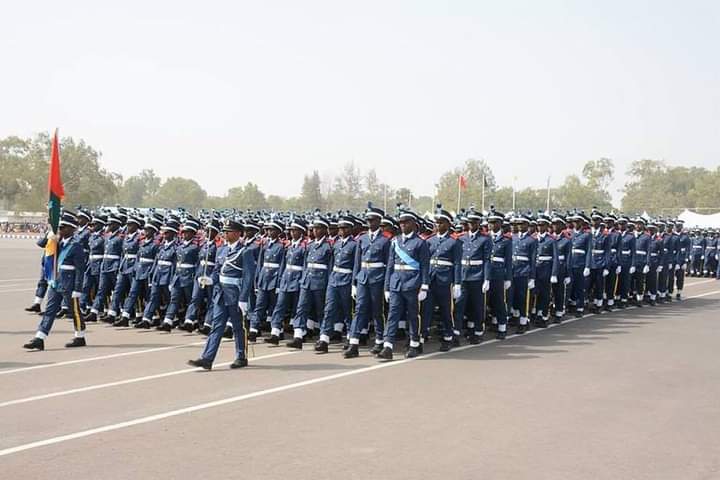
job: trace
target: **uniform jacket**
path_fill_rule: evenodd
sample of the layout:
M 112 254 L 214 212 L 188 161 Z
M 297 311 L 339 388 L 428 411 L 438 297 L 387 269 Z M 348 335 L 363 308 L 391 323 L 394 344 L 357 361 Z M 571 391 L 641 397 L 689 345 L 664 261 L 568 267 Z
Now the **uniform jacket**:
M 244 243 L 242 257 L 243 279 L 242 287 L 240 293 L 240 301 L 244 302 L 248 302 L 255 289 L 255 279 L 261 246 L 261 241 L 259 235 L 251 238 L 241 239 L 241 243 Z
M 513 259 L 513 244 L 511 236 L 500 232 L 497 234 L 491 232 L 490 237 L 492 245 L 490 276 L 490 280 L 501 280 L 508 281 L 512 280 L 513 272 L 512 257 Z
M 180 241 L 176 248 L 176 268 L 172 279 L 170 285 L 174 287 L 192 287 L 197 267 L 199 263 L 199 246 L 192 241 Z
M 198 278 L 202 276 L 206 276 L 210 277 L 212 275 L 216 262 L 216 257 L 218 248 L 215 241 L 208 241 L 206 240 L 200 247 L 198 255 L 198 261 L 195 273 L 195 277 Z
M 677 263 L 684 264 L 688 262 L 692 248 L 692 243 L 688 234 L 684 232 L 677 235 L 678 241 L 678 246 Z
M 57 255 L 58 255 L 58 269 L 55 286 L 56 291 L 65 293 L 74 291 L 78 292 L 82 291 L 83 281 L 83 275 L 85 268 L 85 254 L 81 245 L 75 238 L 71 238 L 66 241 L 59 240 Z
M 273 240 L 267 239 L 260 249 L 256 279 L 256 285 L 259 290 L 274 290 L 279 287 L 281 272 L 283 271 L 285 260 L 285 247 L 280 239 Z
M 103 261 L 103 259 L 105 248 L 105 240 L 104 235 L 101 230 L 100 232 L 92 232 L 89 238 L 89 256 L 88 256 L 86 269 L 89 274 L 94 275 L 99 275 Z
M 300 280 L 303 274 L 307 245 L 305 240 L 301 239 L 296 242 L 289 242 L 285 248 L 284 257 L 284 262 L 280 278 L 280 290 L 286 292 L 297 292 L 300 288 Z
M 152 285 L 169 286 L 175 272 L 177 257 L 176 253 L 177 245 L 177 240 L 174 239 L 170 242 L 164 242 L 159 245 L 153 269 L 152 281 Z
M 430 268 L 431 278 L 439 278 L 439 282 L 443 285 L 451 283 L 457 284 L 463 281 L 469 282 L 489 280 L 491 267 L 492 241 L 489 236 L 482 234 L 478 231 L 475 235 L 465 235 L 455 240 L 446 238 L 441 243 L 438 239 L 433 243 L 431 238 L 430 248 L 431 256 L 431 264 Z M 453 267 L 440 267 L 432 261 L 437 258 L 448 259 L 456 263 Z M 459 254 L 458 262 L 454 260 L 454 256 Z M 459 252 L 453 252 L 453 248 L 459 250 Z
M 559 269 L 557 246 L 557 242 L 551 233 L 538 234 L 537 240 L 536 263 L 535 276 L 539 279 L 549 280 L 552 275 L 558 277 Z
M 612 239 L 606 235 L 602 228 L 600 228 L 595 231 L 591 231 L 592 247 L 591 264 L 590 268 L 595 269 L 609 269 L 611 265 L 610 259 L 612 244 Z
M 344 239 L 338 237 L 333 246 L 333 268 L 329 275 L 329 286 L 336 287 L 350 285 L 353 279 L 353 272 L 355 264 L 355 259 L 357 246 L 357 242 L 351 236 Z
M 571 269 L 580 268 L 591 268 L 592 262 L 592 245 L 593 241 L 592 234 L 586 230 L 573 230 L 571 238 L 571 248 L 570 267 Z
M 103 258 L 100 271 L 103 273 L 108 273 L 117 272 L 120 266 L 123 248 L 123 239 L 119 231 L 119 230 L 109 234 L 105 239 Z
M 555 236 L 557 259 L 558 268 L 557 273 L 558 278 L 570 277 L 568 265 L 572 257 L 572 238 L 564 233 Z
M 394 292 L 419 290 L 422 285 L 429 285 L 429 249 L 426 241 L 414 233 L 407 237 L 400 235 L 394 238 L 391 244 L 384 288 L 385 290 Z
M 159 247 L 154 238 L 143 238 L 139 243 L 135 267 L 135 279 L 140 280 L 148 280 L 151 276 Z
M 645 232 L 640 232 L 642 233 L 636 234 L 636 244 L 635 261 L 634 265 L 637 267 L 643 267 L 649 264 L 650 250 L 652 239 L 649 234 Z
M 516 234 L 512 236 L 513 254 L 513 277 L 528 277 L 530 280 L 535 278 L 536 255 L 537 249 L 537 240 L 531 235 L 527 233 L 523 234 Z
M 618 264 L 625 268 L 635 265 L 636 249 L 636 237 L 634 233 L 627 231 L 620 235 L 619 239 L 617 256 L 618 254 Z
M 240 293 L 242 286 L 244 274 L 243 267 L 243 254 L 244 250 L 243 239 L 239 239 L 234 245 L 224 245 L 218 248 L 216 256 L 216 262 L 212 273 L 213 285 L 213 294 L 212 298 L 214 304 L 229 306 L 236 306 L 240 300 Z
M 314 240 L 307 245 L 304 265 L 302 275 L 300 280 L 300 284 L 303 289 L 314 291 L 327 289 L 329 274 L 333 267 L 333 257 L 332 246 L 327 238 L 323 238 L 319 240 Z
M 123 240 L 122 251 L 122 257 L 120 265 L 120 273 L 125 274 L 130 274 L 134 273 L 137 260 L 137 255 L 140 245 L 140 239 L 141 235 L 139 230 L 132 234 L 127 234 Z
M 358 237 L 355 254 L 354 269 L 354 276 L 355 282 L 362 285 L 384 283 L 386 274 L 386 270 L 391 244 L 391 240 L 384 235 L 382 231 L 378 231 L 372 240 L 370 233 L 364 233 Z

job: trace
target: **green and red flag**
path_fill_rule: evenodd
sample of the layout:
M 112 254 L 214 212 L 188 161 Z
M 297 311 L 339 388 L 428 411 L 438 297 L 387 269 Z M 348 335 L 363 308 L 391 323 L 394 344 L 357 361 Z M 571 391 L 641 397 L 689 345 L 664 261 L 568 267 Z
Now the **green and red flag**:
M 43 265 L 46 279 L 53 284 L 56 277 L 57 269 L 57 240 L 56 236 L 59 226 L 61 207 L 61 203 L 64 196 L 64 190 L 61 178 L 60 159 L 60 150 L 58 138 L 58 132 L 56 128 L 53 138 L 51 148 L 51 154 L 49 167 L 48 186 L 49 199 L 48 200 L 48 221 L 53 234 L 48 236 L 47 243 L 45 249 L 45 256 Z

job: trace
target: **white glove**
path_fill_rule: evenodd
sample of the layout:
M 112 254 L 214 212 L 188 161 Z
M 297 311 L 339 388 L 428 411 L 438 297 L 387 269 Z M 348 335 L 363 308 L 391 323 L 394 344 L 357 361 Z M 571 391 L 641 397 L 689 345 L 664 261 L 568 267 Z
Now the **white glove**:
M 555 284 L 558 283 L 558 279 L 557 276 L 553 275 L 550 279 L 551 284 Z
M 659 273 L 662 272 L 663 268 L 663 266 L 658 266 L 656 271 Z
M 423 290 L 421 289 L 418 294 L 418 301 L 421 302 L 425 300 L 427 296 L 427 290 Z
M 607 277 L 605 276 L 609 275 L 609 270 L 607 269 L 603 269 L 602 275 L 604 276 L 602 277 Z
M 55 240 L 57 239 L 57 235 L 50 230 L 49 230 L 47 234 L 47 239 L 50 240 Z
M 275 289 L 275 294 L 278 295 L 279 295 L 280 291 L 280 289 L 278 288 Z
M 352 285 L 351 288 L 351 295 L 353 299 L 356 299 L 357 297 L 357 289 L 356 285 Z
M 511 281 L 507 280 L 508 281 L 504 281 L 504 290 L 505 290 L 509 289 L 511 285 Z
M 482 287 L 482 291 L 483 293 L 487 293 L 488 292 L 490 287 L 490 283 L 489 280 L 484 280 Z
M 535 287 L 535 281 L 534 279 L 530 279 L 528 282 L 528 288 L 529 290 L 533 290 Z
M 617 266 L 616 270 L 616 274 L 620 274 L 622 269 L 621 266 Z
M 246 315 L 248 308 L 248 302 L 239 302 L 238 305 L 244 316 L 245 315 Z
M 388 302 L 389 302 L 390 294 L 389 290 L 384 292 L 385 301 Z
M 73 291 L 71 295 L 71 298 L 81 298 L 82 293 L 78 291 Z
M 569 285 L 571 282 L 571 277 L 565 277 L 564 282 L 565 285 Z
M 588 277 L 590 274 L 590 270 L 589 268 L 585 268 L 583 271 L 583 275 L 584 277 Z
M 631 266 L 629 272 L 630 274 L 634 274 L 636 272 L 636 268 L 635 266 Z
M 705 256 L 703 256 L 705 255 L 701 256 L 701 260 L 704 260 Z
M 681 265 L 680 264 L 676 264 L 675 266 L 675 270 L 679 270 L 681 267 Z
M 646 264 L 643 268 L 643 274 L 645 274 L 649 273 L 650 269 L 651 268 L 647 265 Z
M 462 294 L 462 288 L 460 284 L 454 284 L 452 288 L 452 293 L 453 299 L 457 300 Z

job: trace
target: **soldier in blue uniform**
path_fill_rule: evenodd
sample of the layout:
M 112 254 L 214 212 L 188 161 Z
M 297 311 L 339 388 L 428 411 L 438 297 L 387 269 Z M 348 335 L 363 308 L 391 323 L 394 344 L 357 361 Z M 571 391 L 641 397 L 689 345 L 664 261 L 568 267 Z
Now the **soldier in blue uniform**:
M 525 214 L 519 214 L 510 222 L 517 228 L 518 232 L 512 236 L 513 251 L 512 317 L 519 320 L 517 333 L 521 334 L 527 331 L 529 321 L 528 316 L 530 309 L 530 300 L 531 292 L 535 287 L 535 274 L 537 242 L 528 231 L 530 220 Z
M 642 217 L 635 217 L 632 222 L 635 228 L 636 246 L 634 266 L 635 270 L 632 276 L 631 283 L 631 295 L 634 299 L 634 305 L 641 308 L 643 304 L 643 300 L 647 287 L 647 277 L 650 271 L 650 254 L 652 238 L 646 230 L 645 221 Z
M 550 231 L 552 218 L 548 215 L 542 213 L 536 219 L 538 232 L 537 239 L 536 263 L 535 272 L 535 290 L 537 297 L 536 307 L 537 315 L 534 322 L 536 326 L 543 328 L 547 327 L 549 322 L 552 286 L 559 283 L 559 267 L 557 247 L 557 242 Z
M 706 238 L 704 259 L 703 268 L 703 276 L 708 277 L 713 276 L 713 272 L 720 272 L 720 269 L 717 268 L 718 264 L 718 242 L 717 233 L 710 229 Z
M 588 228 L 590 220 L 583 212 L 576 212 L 567 218 L 572 221 L 574 226 L 571 236 L 571 256 L 569 262 L 569 268 L 571 275 L 571 294 L 568 303 L 574 309 L 576 317 L 582 317 L 584 313 L 584 308 L 586 303 L 588 282 L 591 273 L 592 257 L 592 244 L 593 240 L 592 235 Z
M 286 344 L 288 348 L 302 349 L 303 339 L 307 332 L 309 315 L 319 315 L 324 309 L 329 273 L 333 267 L 333 258 L 332 247 L 328 239 L 329 220 L 317 214 L 313 221 L 313 232 L 314 240 L 309 243 L 306 248 L 306 255 L 300 282 L 300 290 L 297 308 L 292 324 L 294 329 L 293 340 Z
M 244 228 L 239 219 L 227 218 L 223 227 L 227 243 L 219 249 L 216 256 L 216 263 L 212 275 L 212 282 L 214 286 L 212 302 L 213 309 L 212 318 L 212 326 L 204 349 L 199 359 L 187 361 L 189 365 L 210 371 L 215 359 L 228 321 L 232 324 L 235 347 L 235 359 L 230 368 L 242 368 L 248 365 L 246 354 L 247 349 L 246 328 L 243 317 L 242 311 L 239 305 L 244 273 L 243 264 L 243 251 L 246 246 L 245 241 L 241 237 Z
M 254 342 L 266 321 L 272 314 L 275 308 L 280 280 L 284 267 L 285 257 L 285 248 L 279 236 L 286 227 L 277 216 L 273 216 L 264 225 L 266 236 L 259 253 L 256 275 L 256 287 L 258 292 L 255 307 L 250 318 L 249 342 Z
M 384 282 L 390 247 L 390 240 L 381 227 L 386 212 L 369 204 L 364 216 L 368 223 L 368 232 L 360 235 L 357 241 L 353 271 L 354 282 L 351 292 L 356 301 L 355 314 L 350 327 L 349 336 L 350 347 L 344 352 L 344 358 L 354 358 L 359 356 L 360 337 L 368 330 L 371 320 L 373 320 L 375 339 L 369 353 L 376 355 L 382 351 L 384 339 Z
M 439 234 L 429 242 L 431 257 L 430 273 L 431 283 L 429 298 L 436 297 L 450 308 L 451 298 L 456 301 L 454 311 L 443 315 L 442 306 L 440 311 L 443 328 L 443 336 L 440 347 L 441 351 L 447 351 L 453 346 L 459 346 L 465 316 L 466 318 L 469 344 L 479 344 L 483 338 L 485 327 L 487 293 L 490 287 L 492 240 L 481 230 L 482 214 L 471 207 L 465 213 L 463 218 L 468 224 L 468 231 L 457 240 L 453 239 L 448 232 L 452 218 L 448 212 L 441 210 L 436 215 Z M 428 299 L 423 311 L 426 316 L 425 322 L 429 323 L 431 311 L 427 307 Z
M 619 278 L 621 271 L 618 254 L 619 245 L 621 233 L 616 227 L 616 223 L 618 219 L 614 213 L 609 213 L 603 217 L 604 227 L 604 233 L 610 246 L 610 251 L 607 257 L 606 268 L 608 272 L 604 280 L 604 297 L 606 301 L 604 311 L 612 311 L 616 301 L 618 300 Z
M 691 244 L 691 263 L 690 276 L 698 276 L 698 277 L 702 275 L 702 266 L 705 254 L 706 240 L 702 234 L 700 229 L 695 229 L 693 233 Z
M 491 207 L 487 217 L 490 230 L 490 239 L 492 243 L 492 248 L 490 262 L 490 271 L 488 295 L 488 304 L 492 310 L 493 323 L 497 329 L 496 339 L 502 340 L 506 338 L 507 332 L 507 301 L 506 294 L 512 283 L 513 273 L 512 258 L 513 254 L 512 235 L 504 230 L 505 215 Z
M 149 279 L 151 278 L 156 257 L 159 247 L 155 239 L 156 234 L 158 233 L 161 226 L 161 220 L 154 218 L 150 218 L 145 221 L 144 228 L 144 235 L 139 244 L 133 275 L 133 279 L 129 293 L 124 303 L 121 316 L 124 322 L 118 326 L 125 326 L 130 319 L 135 318 L 134 323 L 137 327 L 141 322 L 141 315 L 136 316 L 136 312 L 142 312 L 144 302 L 149 296 Z
M 355 225 L 354 219 L 346 215 L 342 215 L 337 220 L 339 234 L 334 243 L 333 248 L 332 270 L 329 275 L 324 312 L 321 324 L 320 338 L 316 343 L 314 349 L 316 353 L 328 353 L 329 342 L 340 340 L 346 327 L 349 332 L 350 325 L 346 325 L 346 319 L 351 319 L 352 301 L 352 289 L 353 273 L 357 244 L 352 236 L 352 230 Z M 349 338 L 346 342 L 346 349 L 349 348 Z
M 618 226 L 619 240 L 617 246 L 617 254 L 618 266 L 621 270 L 618 274 L 618 286 L 615 291 L 620 300 L 619 307 L 625 309 L 628 303 L 631 287 L 631 280 L 636 271 L 636 237 L 634 231 L 634 225 L 627 216 L 622 215 L 617 220 Z
M 192 293 L 195 277 L 195 273 L 199 263 L 199 247 L 194 240 L 195 235 L 200 227 L 199 221 L 189 215 L 183 222 L 180 232 L 182 239 L 176 247 L 176 266 L 174 274 L 169 284 L 170 298 L 163 322 L 156 328 L 161 331 L 170 332 L 179 322 L 176 318 L 181 310 L 189 304 L 192 298 Z
M 105 238 L 103 255 L 100 267 L 99 285 L 97 294 L 95 298 L 89 313 L 85 320 L 89 322 L 97 321 L 98 315 L 103 312 L 111 293 L 114 289 L 123 249 L 123 240 L 120 230 L 125 220 L 120 213 L 111 213 L 108 217 L 108 222 L 106 228 L 107 234 Z M 102 320 L 106 320 L 105 316 Z
M 126 225 L 126 232 L 122 246 L 122 256 L 118 270 L 117 278 L 114 289 L 110 308 L 107 313 L 108 321 L 113 323 L 115 327 L 128 326 L 128 319 L 116 318 L 121 315 L 121 308 L 131 287 L 134 276 L 138 250 L 140 246 L 140 236 L 139 229 L 143 222 L 138 218 L 132 215 L 128 217 Z
M 681 268 L 679 254 L 679 237 L 675 231 L 675 220 L 669 219 L 666 226 L 668 235 L 664 236 L 665 248 L 668 248 L 668 252 L 670 263 L 670 268 L 667 274 L 667 300 L 668 302 L 672 301 L 674 290 L 676 273 Z
M 199 261 L 195 271 L 193 287 L 190 304 L 188 306 L 183 324 L 181 328 L 190 333 L 196 328 L 203 334 L 209 334 L 211 328 L 212 312 L 211 304 L 213 287 L 211 275 L 214 268 L 217 251 L 216 239 L 221 229 L 220 221 L 213 215 L 207 222 L 204 242 L 200 247 L 198 256 Z M 201 316 L 204 320 L 201 325 Z
M 242 312 L 243 318 L 248 318 L 255 307 L 256 294 L 255 289 L 255 279 L 257 271 L 257 267 L 262 241 L 260 236 L 261 226 L 253 217 L 248 217 L 243 220 L 243 225 L 242 252 L 241 256 L 243 272 L 243 279 L 240 291 L 239 307 Z M 232 338 L 233 330 L 231 321 L 227 321 L 226 328 L 224 334 L 225 338 Z M 257 331 L 251 338 L 254 344 L 257 337 Z M 249 332 L 247 333 L 248 341 L 250 340 Z
M 689 257 L 692 247 L 692 243 L 688 234 L 684 229 L 684 222 L 679 219 L 675 221 L 677 241 L 677 255 L 675 275 L 676 295 L 676 300 L 681 300 L 682 296 L 682 292 L 684 285 L 685 274 L 688 268 Z
M 406 354 L 406 358 L 412 358 L 422 353 L 421 335 L 422 331 L 421 318 L 419 314 L 419 303 L 425 300 L 429 286 L 429 251 L 427 243 L 417 235 L 417 231 L 419 220 L 417 214 L 404 208 L 400 213 L 398 218 L 402 234 L 392 239 L 385 279 L 384 294 L 389 305 L 387 325 L 382 351 L 377 354 L 377 358 L 388 361 L 393 359 L 393 352 L 395 337 L 401 320 L 406 321 L 409 326 L 410 344 Z
M 649 222 L 647 226 L 649 234 L 651 238 L 650 244 L 648 265 L 649 271 L 646 277 L 646 289 L 649 305 L 655 305 L 660 299 L 658 289 L 659 277 L 663 269 L 662 263 L 663 251 L 662 237 L 658 234 L 660 220 Z
M 605 231 L 602 225 L 603 215 L 595 209 L 591 214 L 591 219 L 593 223 L 591 231 L 591 246 L 590 283 L 589 287 L 594 302 L 591 306 L 591 311 L 598 314 L 603 307 L 603 302 L 605 294 L 605 283 L 604 279 L 609 275 L 609 264 L 611 255 L 612 239 L 606 235 Z M 605 309 L 611 309 L 612 305 L 609 302 Z
M 566 308 L 568 287 L 572 279 L 572 273 L 569 267 L 570 261 L 572 254 L 572 240 L 570 235 L 567 231 L 567 221 L 565 217 L 558 213 L 553 213 L 551 218 L 557 255 L 557 282 L 552 284 L 552 291 L 554 314 L 553 323 L 561 323 Z
M 669 220 L 659 219 L 657 223 L 659 235 L 662 242 L 662 251 L 660 260 L 660 264 L 658 268 L 658 302 L 672 302 L 671 296 L 668 296 L 668 286 L 669 280 L 674 273 L 674 265 L 675 253 L 673 249 L 672 226 Z
M 23 348 L 31 350 L 44 350 L 44 341 L 49 334 L 63 302 L 69 305 L 75 333 L 73 340 L 65 345 L 67 348 L 85 346 L 85 324 L 82 319 L 79 302 L 83 281 L 83 273 L 85 269 L 85 256 L 82 246 L 73 236 L 74 232 L 77 227 L 77 218 L 72 212 L 63 211 L 59 224 L 57 252 L 57 270 L 55 278 L 47 278 L 49 285 L 47 306 L 34 338 L 25 344 Z
M 145 306 L 142 319 L 136 326 L 139 328 L 148 329 L 156 322 L 154 326 L 159 326 L 160 322 L 157 313 L 160 309 L 163 302 L 167 302 L 170 297 L 169 287 L 175 272 L 177 260 L 177 241 L 176 236 L 179 232 L 180 224 L 178 220 L 174 218 L 168 218 L 162 228 L 163 242 L 159 245 L 154 264 L 152 274 L 149 280 L 151 290 L 149 300 Z
M 289 231 L 290 237 L 284 250 L 284 259 L 281 271 L 279 273 L 279 284 L 277 300 L 271 319 L 271 335 L 264 339 L 265 343 L 277 346 L 283 335 L 283 321 L 297 310 L 300 288 L 300 282 L 303 272 L 307 245 L 304 237 L 307 231 L 307 225 L 302 218 L 292 216 L 289 220 Z
M 103 231 L 107 224 L 107 216 L 97 213 L 93 216 L 91 224 L 92 232 L 89 237 L 88 242 L 88 254 L 86 257 L 86 270 L 84 274 L 82 296 L 80 302 L 82 312 L 85 313 L 93 302 L 96 294 L 99 283 L 100 271 L 104 253 L 105 245 L 105 237 Z M 91 318 L 90 321 L 97 319 Z
M 53 234 L 49 230 L 46 235 L 40 238 L 36 241 L 36 245 L 43 249 L 43 255 L 41 258 L 41 262 L 40 277 L 36 287 L 34 299 L 31 305 L 23 310 L 27 312 L 31 312 L 39 314 L 42 314 L 41 310 L 41 306 L 46 294 L 48 286 L 43 267 L 44 261 L 44 250 L 47 244 L 47 236 Z

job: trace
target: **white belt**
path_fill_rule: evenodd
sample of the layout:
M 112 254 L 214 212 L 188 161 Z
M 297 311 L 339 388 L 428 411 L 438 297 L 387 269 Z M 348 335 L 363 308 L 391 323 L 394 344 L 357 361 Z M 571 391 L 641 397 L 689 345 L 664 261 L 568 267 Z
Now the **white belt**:
M 215 262 L 203 260 L 201 260 L 200 263 L 201 266 L 214 266 L 215 264 Z
M 452 267 L 454 265 L 452 261 L 445 260 L 439 259 L 431 259 L 430 262 L 432 265 L 441 266 L 448 266 Z M 472 260 L 462 260 L 462 263 L 466 265 L 471 265 Z
M 594 254 L 601 254 L 605 253 L 605 250 L 597 249 L 593 249 L 592 252 Z
M 583 254 L 583 256 L 586 252 L 585 250 L 581 249 L 572 248 L 572 253 L 577 254 Z
M 351 269 L 339 267 L 335 266 L 337 267 L 333 267 L 333 272 L 345 274 L 352 274 L 353 272 L 353 270 Z
M 298 265 L 287 265 L 286 268 L 286 270 L 297 271 L 302 271 L 303 269 L 303 267 Z
M 492 262 L 505 263 L 505 259 L 502 257 L 495 257 L 495 256 L 491 258 L 491 260 Z
M 236 277 L 232 277 L 221 275 L 220 274 L 219 280 L 221 284 L 233 285 L 238 286 L 240 285 L 241 279 Z
M 183 263 L 179 263 L 177 264 L 179 268 L 187 269 L 190 268 L 195 268 L 195 264 Z
M 126 259 L 136 259 L 137 255 L 138 254 L 125 254 L 124 257 Z
M 381 262 L 361 262 L 361 267 L 364 268 L 369 269 L 378 268 L 382 268 L 386 266 L 385 263 Z
M 152 258 L 141 257 L 140 260 L 141 263 L 152 263 L 156 260 L 153 258 Z
M 647 253 L 646 251 L 640 250 L 636 250 L 636 254 L 639 255 L 646 255 Z
M 394 265 L 394 270 L 399 271 L 416 271 L 419 269 L 409 265 Z
M 704 248 L 700 245 L 695 245 L 691 248 L 696 249 L 701 249 Z
M 631 250 L 622 250 L 621 253 L 623 255 L 629 255 L 631 254 Z
M 90 256 L 90 259 L 93 260 L 103 259 L 104 257 L 104 255 L 102 254 L 94 254 Z
M 686 248 L 681 248 L 680 250 L 681 252 L 685 252 L 686 250 Z
M 656 257 L 657 255 L 658 257 L 658 253 L 650 253 L 650 256 Z
M 158 265 L 163 266 L 172 266 L 173 264 L 172 262 L 165 260 L 158 260 Z
M 611 249 L 611 253 L 616 253 L 617 251 L 617 249 L 613 248 Z
M 108 254 L 104 254 L 103 257 L 104 259 L 108 259 L 115 260 L 120 258 L 120 256 L 118 255 Z
M 280 267 L 280 263 L 264 262 L 263 265 L 264 268 L 272 269 L 276 269 Z
M 565 256 L 563 255 L 559 255 L 558 258 L 559 260 L 563 261 L 565 260 Z
M 76 269 L 74 265 L 60 265 L 59 268 L 60 270 L 73 271 Z
M 462 259 L 462 264 L 466 266 L 477 266 L 485 264 L 483 260 L 474 260 L 464 259 L 463 261 Z M 452 262 L 446 262 L 451 266 L 452 266 Z M 444 264 L 442 263 L 438 263 L 442 265 Z
M 537 257 L 539 261 L 550 261 L 554 258 L 551 256 L 539 256 Z
M 526 256 L 513 256 L 513 260 L 522 261 L 529 261 L 529 258 Z
M 327 270 L 328 266 L 326 264 L 316 263 L 309 263 L 308 262 L 307 267 L 312 269 Z

